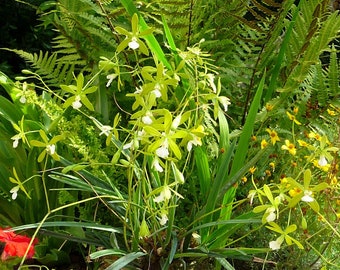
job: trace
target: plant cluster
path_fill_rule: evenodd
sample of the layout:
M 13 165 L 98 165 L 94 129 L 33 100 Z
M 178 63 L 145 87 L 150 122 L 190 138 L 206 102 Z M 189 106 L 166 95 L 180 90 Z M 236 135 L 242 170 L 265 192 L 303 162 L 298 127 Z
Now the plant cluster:
M 58 35 L 53 41 L 53 52 L 31 53 L 16 49 L 6 49 L 24 58 L 32 67 L 13 81 L 1 71 L 0 83 L 10 98 L 0 97 L 0 152 L 1 206 L 0 224 L 15 231 L 30 230 L 33 238 L 28 242 L 24 237 L 25 252 L 4 252 L 2 257 L 15 256 L 23 257 L 18 266 L 24 269 L 25 259 L 35 256 L 36 262 L 47 267 L 70 264 L 70 253 L 82 254 L 89 269 L 228 269 L 241 269 L 238 262 L 245 261 L 248 268 L 277 269 L 309 268 L 336 269 L 338 257 L 340 206 L 340 196 L 338 176 L 340 109 L 337 46 L 333 44 L 340 30 L 338 11 L 332 10 L 327 0 L 282 1 L 249 1 L 249 3 L 214 1 L 213 6 L 224 5 L 217 11 L 203 1 L 141 1 L 136 4 L 132 0 L 78 1 L 59 0 L 52 4 L 48 1 L 39 6 L 43 26 L 56 28 Z M 328 54 L 328 60 L 320 60 Z

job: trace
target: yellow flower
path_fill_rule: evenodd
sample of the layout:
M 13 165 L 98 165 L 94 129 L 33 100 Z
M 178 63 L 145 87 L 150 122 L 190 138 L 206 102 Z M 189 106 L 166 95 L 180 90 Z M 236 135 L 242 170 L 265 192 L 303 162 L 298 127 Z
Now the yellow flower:
M 295 197 L 295 196 L 300 194 L 302 191 L 302 190 L 296 187 L 293 189 L 289 190 L 289 194 L 291 197 Z
M 267 103 L 265 106 L 266 110 L 268 111 L 272 111 L 274 107 L 272 104 Z
M 248 182 L 247 181 L 247 176 L 246 178 L 245 176 L 241 178 L 241 181 L 244 183 Z
M 275 163 L 274 162 L 270 162 L 269 165 L 274 173 L 275 170 Z
M 269 133 L 272 144 L 275 145 L 276 142 L 281 140 L 280 139 L 280 137 L 279 139 L 277 132 L 268 128 L 265 130 Z
M 265 174 L 268 176 L 271 176 L 271 171 L 269 170 L 265 170 Z
M 331 187 L 332 186 L 336 186 L 337 184 L 337 180 L 336 176 L 333 176 L 333 177 L 330 182 Z M 340 199 L 339 202 L 340 204 Z
M 266 140 L 264 138 L 261 142 L 261 149 L 262 149 L 266 148 L 268 144 Z
M 280 179 L 281 184 L 285 187 L 283 188 L 289 188 L 290 186 L 289 182 L 288 184 L 288 180 L 285 176 L 284 178 Z
M 306 142 L 302 140 L 297 140 L 300 146 L 305 147 L 307 147 L 309 144 Z
M 287 111 L 286 112 L 286 113 L 289 119 L 298 125 L 301 125 L 301 123 L 297 120 L 295 116 L 291 114 Z
M 252 166 L 254 167 L 252 167 L 249 169 L 249 173 L 254 174 L 255 170 L 256 172 L 256 167 Z
M 298 107 L 294 107 L 293 112 L 296 116 L 299 110 L 299 108 Z
M 320 166 L 319 160 L 315 159 L 312 161 L 312 162 L 314 166 L 324 171 L 324 172 L 328 172 L 328 171 L 330 168 L 331 164 L 327 164 L 322 166 L 322 163 Z
M 324 220 L 323 216 L 319 215 L 318 217 L 318 221 L 323 222 L 324 222 Z
M 288 152 L 292 155 L 295 155 L 296 153 L 296 149 L 295 145 L 288 140 L 285 140 L 285 145 L 282 145 L 281 149 L 284 150 L 290 151 Z
M 336 114 L 336 112 L 332 110 L 328 109 L 327 108 L 327 113 L 331 116 L 335 116 Z
M 310 132 L 308 135 L 309 138 L 315 139 L 319 141 L 321 140 L 321 136 L 318 134 L 314 132 Z

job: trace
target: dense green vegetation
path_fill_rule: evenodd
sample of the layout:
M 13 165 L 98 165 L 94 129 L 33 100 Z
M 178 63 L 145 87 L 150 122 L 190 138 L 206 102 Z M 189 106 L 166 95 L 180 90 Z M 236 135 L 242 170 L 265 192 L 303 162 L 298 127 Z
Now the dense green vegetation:
M 339 252 L 340 188 L 338 181 L 340 95 L 339 88 L 338 37 L 340 29 L 339 15 L 333 0 L 245 1 L 199 0 L 183 1 L 81 0 L 75 1 L 59 0 L 55 1 L 14 1 L 19 15 L 24 9 L 35 10 L 39 25 L 30 16 L 26 26 L 42 38 L 38 48 L 31 34 L 26 36 L 27 47 L 9 41 L 1 50 L 4 56 L 15 55 L 25 60 L 20 73 L 11 58 L 0 63 L 0 83 L 4 95 L 0 97 L 0 226 L 0 242 L 4 242 L 3 265 L 18 265 L 19 269 L 38 267 L 42 269 L 204 269 L 337 269 L 340 264 Z M 4 39 L 11 40 L 13 33 L 9 22 L 4 28 Z M 25 234 L 32 238 L 20 237 L 15 234 Z M 12 248 L 14 243 L 23 248 Z

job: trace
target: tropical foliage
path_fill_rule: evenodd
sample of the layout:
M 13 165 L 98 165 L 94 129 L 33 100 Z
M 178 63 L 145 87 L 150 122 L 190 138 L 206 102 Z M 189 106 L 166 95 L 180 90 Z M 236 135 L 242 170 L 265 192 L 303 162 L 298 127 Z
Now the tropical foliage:
M 44 1 L 37 9 L 41 22 L 40 27 L 54 28 L 57 34 L 51 42 L 51 51 L 33 53 L 17 48 L 1 48 L 22 57 L 31 66 L 14 79 L 0 72 L 0 83 L 9 98 L 0 97 L 0 145 L 1 201 L 0 223 L 10 235 L 24 231 L 32 237 L 23 236 L 26 252 L 9 252 L 10 239 L 3 237 L 6 254 L 1 257 L 23 269 L 30 264 L 42 265 L 47 269 L 72 265 L 70 254 L 80 256 L 88 269 L 249 269 L 337 269 L 339 260 L 339 245 L 340 195 L 338 179 L 339 139 L 339 72 L 337 39 L 340 29 L 339 13 L 329 0 L 273 1 L 175 1 L 87 0 L 75 1 Z M 23 258 L 13 260 L 8 256 L 18 256 Z M 34 262 L 24 261 L 33 256 Z

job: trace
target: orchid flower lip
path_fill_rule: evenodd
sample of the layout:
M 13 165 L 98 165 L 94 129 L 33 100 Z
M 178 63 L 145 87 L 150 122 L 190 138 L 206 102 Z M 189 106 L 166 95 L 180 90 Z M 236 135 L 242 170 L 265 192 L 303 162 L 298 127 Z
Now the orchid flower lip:
M 273 241 L 270 241 L 269 246 L 272 250 L 279 250 L 281 246 L 281 242 L 277 240 Z
M 19 189 L 19 186 L 17 186 L 13 187 L 10 191 L 11 194 L 12 192 L 12 200 L 15 200 L 17 198 Z
M 314 200 L 314 198 L 312 196 L 313 192 L 309 190 L 305 190 L 304 193 L 304 195 L 301 199 L 301 201 L 308 202 L 313 202 Z
M 136 37 L 132 37 L 131 41 L 128 43 L 129 48 L 133 50 L 135 50 L 139 48 L 139 44 L 137 39 Z
M 46 147 L 46 151 L 49 155 L 53 155 L 55 152 L 55 145 L 53 144 L 51 145 L 47 145 Z
M 159 172 L 163 172 L 164 171 L 163 167 L 159 164 L 159 162 L 157 158 L 155 158 L 152 163 L 152 167 L 157 171 Z
M 328 163 L 326 158 L 324 157 L 326 156 L 321 155 L 318 161 L 318 165 L 321 166 L 326 166 Z
M 169 151 L 167 146 L 162 146 L 157 149 L 156 150 L 156 155 L 160 157 L 165 159 L 166 158 L 169 156 Z
M 82 103 L 80 101 L 80 97 L 81 96 L 77 95 L 74 102 L 73 101 L 72 106 L 74 109 L 78 109 L 82 107 Z

